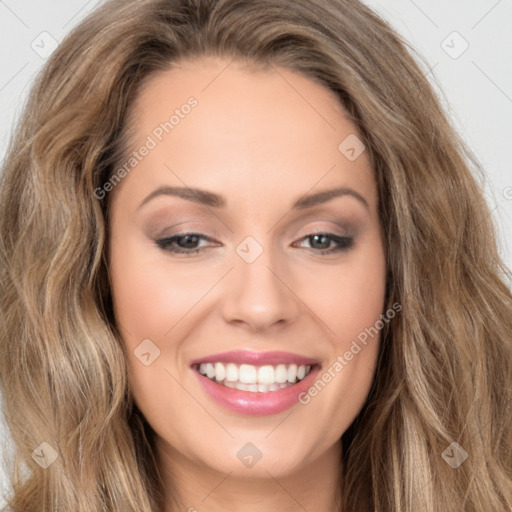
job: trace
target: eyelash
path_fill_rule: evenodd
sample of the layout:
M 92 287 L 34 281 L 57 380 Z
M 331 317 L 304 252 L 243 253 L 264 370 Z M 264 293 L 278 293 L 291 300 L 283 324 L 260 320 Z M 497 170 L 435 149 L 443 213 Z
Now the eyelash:
M 191 255 L 200 252 L 203 248 L 189 249 L 175 248 L 170 248 L 174 242 L 180 239 L 192 236 L 201 239 L 212 242 L 213 240 L 205 236 L 198 233 L 191 233 L 185 233 L 157 240 L 155 242 L 159 248 L 171 253 Z M 311 249 L 316 253 L 321 255 L 339 252 L 346 251 L 352 248 L 354 240 L 352 237 L 345 237 L 336 235 L 331 233 L 321 232 L 312 233 L 300 239 L 300 241 L 310 239 L 316 236 L 326 237 L 338 244 L 338 247 L 325 250 L 320 250 Z

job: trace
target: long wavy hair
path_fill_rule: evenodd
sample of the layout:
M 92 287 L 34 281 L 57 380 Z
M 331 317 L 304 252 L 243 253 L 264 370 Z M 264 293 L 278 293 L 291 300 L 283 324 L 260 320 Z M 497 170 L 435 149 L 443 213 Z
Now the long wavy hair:
M 0 379 L 5 416 L 16 450 L 10 474 L 13 491 L 6 498 L 12 512 L 78 511 L 153 512 L 162 509 L 162 485 L 151 430 L 134 403 L 127 376 L 126 355 L 112 309 L 107 256 L 109 195 L 100 201 L 95 195 L 126 158 L 131 107 L 142 86 L 158 71 L 169 69 L 181 60 L 202 56 L 220 56 L 270 67 L 280 66 L 300 72 L 333 91 L 360 132 L 370 155 L 379 192 L 379 207 L 387 254 L 387 307 L 398 302 L 403 311 L 385 326 L 373 387 L 359 415 L 343 437 L 343 510 L 349 512 L 424 512 L 499 511 L 512 509 L 512 431 L 511 427 L 512 296 L 506 280 L 511 274 L 499 258 L 491 217 L 477 178 L 482 171 L 447 119 L 414 53 L 381 17 L 356 0 L 115 0 L 104 3 L 70 33 L 47 61 L 32 90 L 8 150 L 0 184 Z M 453 469 L 441 455 L 456 441 L 469 455 L 459 468 Z

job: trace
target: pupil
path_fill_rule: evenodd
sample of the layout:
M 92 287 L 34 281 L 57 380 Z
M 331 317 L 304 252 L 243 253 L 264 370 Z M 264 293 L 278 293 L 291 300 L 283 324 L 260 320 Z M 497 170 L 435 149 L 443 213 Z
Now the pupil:
M 197 235 L 187 235 L 180 238 L 181 242 L 182 242 L 187 239 L 187 242 L 178 244 L 183 247 L 190 248 L 194 248 L 195 244 L 197 244 L 197 239 L 198 239 Z
M 324 249 L 329 247 L 330 240 L 324 235 L 318 234 L 320 235 L 313 235 L 313 239 L 314 241 L 313 243 L 314 245 L 319 238 L 324 238 L 325 242 L 323 244 L 321 243 L 319 244 L 323 247 L 319 247 Z

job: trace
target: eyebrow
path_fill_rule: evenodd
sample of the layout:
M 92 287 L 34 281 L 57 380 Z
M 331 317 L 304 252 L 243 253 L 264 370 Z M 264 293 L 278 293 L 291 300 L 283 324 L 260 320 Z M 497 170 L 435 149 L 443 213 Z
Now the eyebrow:
M 202 189 L 186 187 L 172 187 L 162 186 L 150 193 L 142 202 L 139 206 L 139 210 L 144 205 L 153 199 L 160 196 L 174 196 L 213 208 L 225 208 L 227 203 L 224 197 L 218 194 L 208 191 Z M 296 200 L 291 209 L 300 210 L 310 208 L 329 201 L 335 197 L 348 196 L 352 196 L 369 209 L 368 203 L 363 196 L 351 188 L 345 187 L 338 188 L 322 191 L 312 194 L 305 195 Z

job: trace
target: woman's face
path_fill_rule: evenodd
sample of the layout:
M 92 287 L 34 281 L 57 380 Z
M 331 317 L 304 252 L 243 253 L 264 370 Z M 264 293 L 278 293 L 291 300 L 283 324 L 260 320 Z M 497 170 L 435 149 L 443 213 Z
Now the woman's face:
M 156 433 L 159 451 L 168 462 L 241 475 L 284 475 L 339 454 L 339 440 L 362 407 L 373 379 L 379 345 L 378 327 L 385 301 L 385 256 L 377 209 L 377 191 L 367 153 L 357 137 L 357 131 L 329 90 L 302 75 L 279 67 L 264 71 L 251 69 L 238 63 L 210 58 L 185 63 L 150 79 L 135 105 L 135 142 L 120 182 L 114 187 L 110 215 L 110 265 L 115 314 L 127 350 L 131 383 L 136 403 Z

